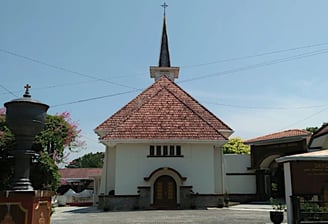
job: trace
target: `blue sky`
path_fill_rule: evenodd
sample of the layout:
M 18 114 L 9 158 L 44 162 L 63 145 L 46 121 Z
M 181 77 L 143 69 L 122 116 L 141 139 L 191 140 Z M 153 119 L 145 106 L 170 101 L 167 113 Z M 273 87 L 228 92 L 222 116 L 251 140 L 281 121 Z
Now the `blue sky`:
M 236 132 L 232 135 L 247 139 L 283 130 L 313 126 L 319 126 L 326 121 L 328 108 L 327 96 L 328 46 L 327 15 L 328 1 L 324 0 L 309 1 L 305 0 L 231 0 L 177 1 L 167 0 L 167 25 L 172 66 L 180 66 L 180 77 L 176 82 L 197 100 L 224 121 Z M 98 143 L 93 129 L 127 103 L 154 82 L 149 76 L 149 66 L 157 65 L 158 61 L 163 14 L 162 1 L 154 0 L 87 1 L 83 0 L 32 1 L 18 1 L 2 0 L 0 4 L 0 96 L 1 104 L 21 96 L 24 91 L 23 87 L 27 82 L 32 86 L 31 91 L 32 97 L 50 105 L 49 113 L 54 114 L 66 111 L 70 112 L 73 120 L 78 121 L 84 138 L 88 144 L 87 148 L 76 154 L 70 155 L 71 159 L 92 151 L 104 151 L 104 147 Z

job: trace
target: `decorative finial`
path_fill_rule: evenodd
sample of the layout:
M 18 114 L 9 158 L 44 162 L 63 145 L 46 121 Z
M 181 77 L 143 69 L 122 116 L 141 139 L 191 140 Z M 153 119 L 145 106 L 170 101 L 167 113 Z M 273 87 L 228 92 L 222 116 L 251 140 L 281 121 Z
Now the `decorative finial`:
M 164 16 L 166 16 L 166 9 L 168 6 L 165 1 L 161 6 L 164 8 Z
M 25 90 L 25 94 L 22 96 L 27 97 L 31 97 L 30 92 L 29 94 L 29 89 L 32 87 L 28 84 L 27 84 L 23 87 L 27 90 Z

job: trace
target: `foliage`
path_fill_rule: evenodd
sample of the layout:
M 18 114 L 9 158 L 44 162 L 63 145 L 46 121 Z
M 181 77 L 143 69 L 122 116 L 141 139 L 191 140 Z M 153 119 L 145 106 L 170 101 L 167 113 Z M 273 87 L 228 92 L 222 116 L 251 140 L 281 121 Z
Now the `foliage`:
M 81 130 L 78 127 L 77 123 L 72 121 L 69 113 L 65 112 L 64 113 L 55 115 L 47 115 L 45 122 L 45 126 L 43 131 L 37 135 L 32 147 L 37 153 L 32 162 L 30 177 L 32 184 L 35 189 L 39 189 L 56 190 L 60 178 L 57 166 L 57 164 L 63 162 L 67 156 L 64 153 L 64 149 L 67 148 L 71 151 L 84 146 L 84 142 L 80 141 L 80 134 Z M 13 176 L 14 158 L 10 155 L 10 151 L 14 148 L 14 136 L 6 126 L 5 121 L 5 110 L 1 109 L 0 112 L 0 176 L 2 181 L 0 183 L 0 190 L 7 189 Z
M 94 153 L 90 153 L 83 155 L 83 156 L 73 160 L 73 161 L 66 166 L 66 168 L 102 168 L 103 166 L 104 156 L 104 152 L 98 152 Z
M 32 165 L 30 178 L 34 188 L 37 189 L 56 190 L 59 186 L 60 176 L 57 165 L 56 166 L 55 160 L 51 158 L 48 153 L 42 152 L 41 151 L 38 157 L 37 157 L 35 162 Z
M 0 190 L 2 190 L 1 185 L 2 184 L 6 186 L 10 185 L 11 177 L 13 176 L 14 170 L 12 165 L 14 161 L 12 156 L 10 155 L 8 150 L 6 150 L 8 146 L 8 148 L 13 148 L 14 144 L 14 138 L 12 134 L 9 129 L 5 126 L 5 110 L 1 109 L 0 110 L 0 181 L 1 179 L 0 186 Z
M 312 133 L 316 132 L 319 128 L 317 127 L 306 127 L 304 130 L 308 131 Z M 321 127 L 328 124 L 327 123 L 327 122 L 324 122 Z
M 318 127 L 307 127 L 303 130 L 305 130 L 309 132 L 313 133 L 318 130 Z
M 283 200 L 274 199 L 273 197 L 270 198 L 270 202 L 271 204 L 273 209 L 277 211 L 283 211 L 285 209 L 285 205 Z
M 237 137 L 233 137 L 235 138 L 230 138 L 228 142 L 224 145 L 224 154 L 249 154 L 250 152 L 250 148 L 249 146 L 244 144 L 241 138 Z
M 45 126 L 43 131 L 39 134 L 36 137 L 35 143 L 33 147 L 35 151 L 39 152 L 43 150 L 46 154 L 47 152 L 57 164 L 63 162 L 67 155 L 64 155 L 64 149 L 67 148 L 72 151 L 76 148 L 80 148 L 84 146 L 85 143 L 82 141 L 80 141 L 80 134 L 81 130 L 78 127 L 77 123 L 72 121 L 68 112 L 63 113 L 58 115 L 47 115 L 45 122 Z

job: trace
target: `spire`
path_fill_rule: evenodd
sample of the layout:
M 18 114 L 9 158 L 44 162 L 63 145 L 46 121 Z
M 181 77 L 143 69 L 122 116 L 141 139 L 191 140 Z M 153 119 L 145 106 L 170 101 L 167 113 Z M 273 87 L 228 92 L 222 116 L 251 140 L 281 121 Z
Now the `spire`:
M 164 14 L 163 22 L 163 26 L 161 42 L 160 52 L 159 63 L 158 67 L 171 67 L 170 62 L 170 57 L 169 53 L 168 40 L 166 28 L 166 17 Z
M 171 67 L 169 50 L 168 43 L 168 39 L 166 25 L 166 9 L 168 6 L 165 2 L 163 3 L 165 4 L 161 5 L 164 9 L 163 25 L 162 32 L 161 42 L 159 60 L 158 67 L 154 66 L 150 66 L 150 77 L 155 79 L 155 81 L 159 79 L 160 77 L 165 76 L 174 81 L 174 79 L 178 78 L 179 72 L 179 67 Z

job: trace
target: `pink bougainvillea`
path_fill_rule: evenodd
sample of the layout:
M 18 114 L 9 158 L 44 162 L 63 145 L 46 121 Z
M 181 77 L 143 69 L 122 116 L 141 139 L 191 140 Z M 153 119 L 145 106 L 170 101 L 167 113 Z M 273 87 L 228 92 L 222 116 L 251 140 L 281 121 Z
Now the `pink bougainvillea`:
M 4 108 L 0 108 L 0 115 L 5 115 L 6 113 L 6 108 L 2 107 Z

